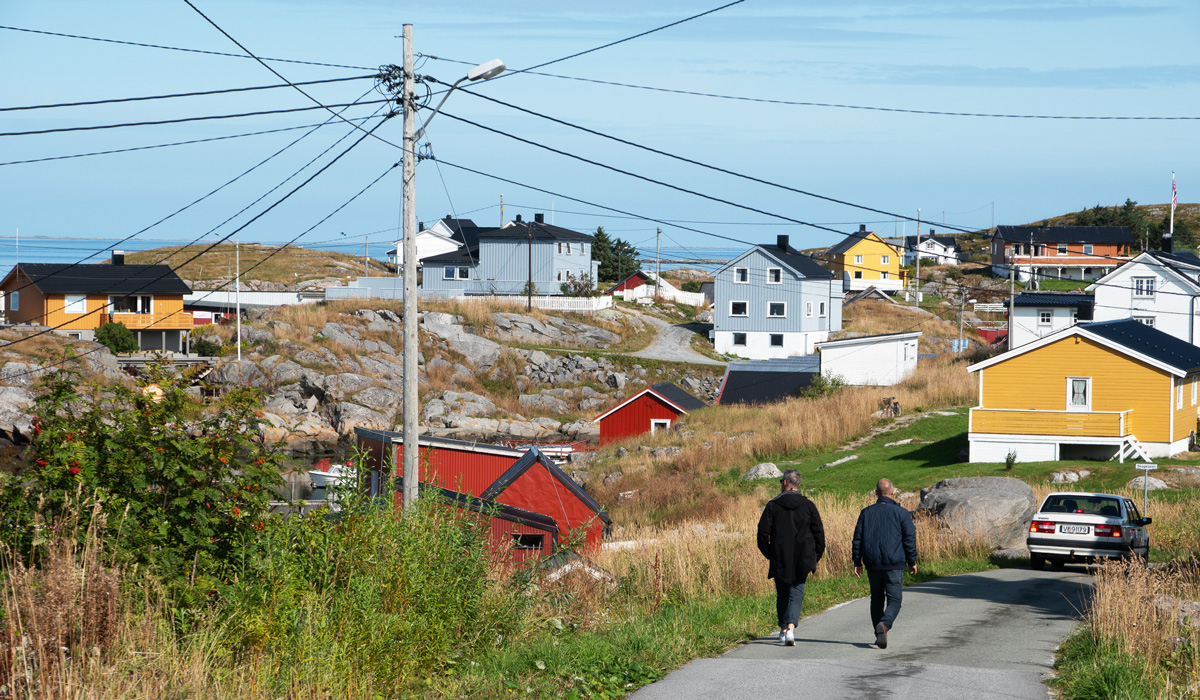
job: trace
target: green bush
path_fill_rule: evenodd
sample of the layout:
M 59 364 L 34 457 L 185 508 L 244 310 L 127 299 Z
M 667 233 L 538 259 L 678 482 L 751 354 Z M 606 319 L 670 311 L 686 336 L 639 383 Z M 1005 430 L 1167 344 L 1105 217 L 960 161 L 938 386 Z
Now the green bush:
M 218 356 L 222 353 L 223 345 L 219 343 L 215 343 L 202 339 L 198 339 L 191 342 L 190 346 L 191 352 L 204 356 Z
M 844 381 L 839 375 L 833 375 L 817 374 L 809 385 L 803 390 L 802 395 L 807 398 L 817 398 L 836 393 L 846 385 Z
M 95 333 L 95 341 L 107 347 L 113 354 L 137 352 L 140 348 L 135 336 L 122 322 L 110 322 L 99 327 Z
M 681 290 L 686 292 L 697 293 L 701 292 L 701 284 L 699 281 L 691 280 L 682 283 Z

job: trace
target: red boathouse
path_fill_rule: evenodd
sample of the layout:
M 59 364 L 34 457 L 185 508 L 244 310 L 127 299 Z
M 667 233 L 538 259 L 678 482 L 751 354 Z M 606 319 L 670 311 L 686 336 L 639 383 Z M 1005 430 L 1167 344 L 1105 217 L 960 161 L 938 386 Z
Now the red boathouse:
M 594 419 L 600 426 L 600 444 L 604 445 L 627 437 L 669 429 L 678 417 L 706 406 L 702 401 L 670 382 L 663 382 L 648 387 L 614 408 Z

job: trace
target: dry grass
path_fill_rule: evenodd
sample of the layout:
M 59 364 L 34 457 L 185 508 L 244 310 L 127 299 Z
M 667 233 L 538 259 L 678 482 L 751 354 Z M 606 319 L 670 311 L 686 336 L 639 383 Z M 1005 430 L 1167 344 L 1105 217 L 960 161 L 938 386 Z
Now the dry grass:
M 910 306 L 893 304 L 880 300 L 863 300 L 845 308 L 843 312 L 843 332 L 831 334 L 832 338 L 845 337 L 852 333 L 868 335 L 891 333 L 902 331 L 922 331 L 920 342 L 922 352 L 930 352 L 949 348 L 949 341 L 958 338 L 957 308 L 940 310 L 941 316 L 930 315 L 917 310 Z M 963 324 L 963 338 L 975 342 L 983 342 L 970 325 Z

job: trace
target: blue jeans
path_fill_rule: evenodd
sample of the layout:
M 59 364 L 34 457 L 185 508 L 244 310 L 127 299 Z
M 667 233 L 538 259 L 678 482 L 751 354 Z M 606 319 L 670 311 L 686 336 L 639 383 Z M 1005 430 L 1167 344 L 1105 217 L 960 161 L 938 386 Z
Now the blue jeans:
M 777 615 L 781 629 L 786 629 L 789 624 L 796 625 L 800 616 L 804 596 L 805 582 L 793 584 L 781 583 L 776 579 L 777 601 Z
M 870 610 L 873 630 L 881 621 L 890 631 L 901 608 L 904 570 L 875 570 L 867 569 L 867 575 L 871 593 Z

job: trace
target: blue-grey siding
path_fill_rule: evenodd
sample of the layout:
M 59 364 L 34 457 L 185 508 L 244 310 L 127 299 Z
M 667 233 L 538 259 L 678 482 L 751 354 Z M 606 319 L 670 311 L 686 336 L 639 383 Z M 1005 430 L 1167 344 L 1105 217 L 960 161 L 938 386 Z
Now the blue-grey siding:
M 785 332 L 835 331 L 841 329 L 841 279 L 805 279 L 756 248 L 716 273 L 714 287 L 714 330 L 742 332 Z M 786 302 L 786 318 L 772 318 L 767 315 L 769 302 Z M 744 301 L 748 302 L 747 317 L 734 317 L 730 315 L 730 301 Z M 768 268 L 782 268 L 782 284 L 767 284 Z M 748 268 L 749 280 L 746 284 L 734 283 L 736 268 Z M 819 306 L 822 301 L 827 305 L 826 316 L 822 319 L 819 314 Z M 805 315 L 807 302 L 812 302 L 813 312 L 811 318 Z

